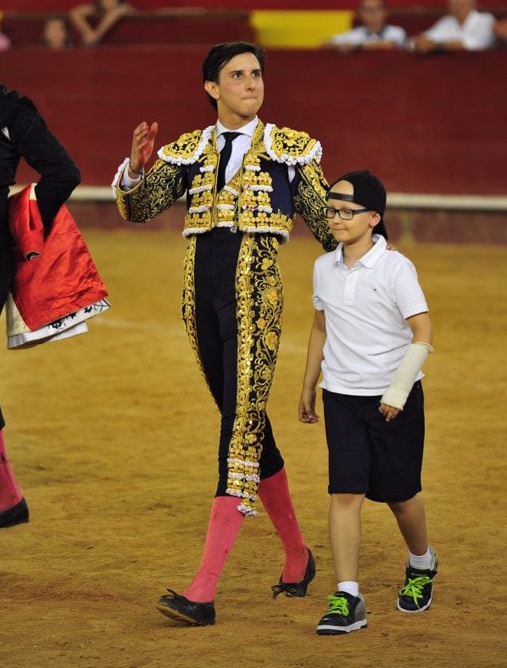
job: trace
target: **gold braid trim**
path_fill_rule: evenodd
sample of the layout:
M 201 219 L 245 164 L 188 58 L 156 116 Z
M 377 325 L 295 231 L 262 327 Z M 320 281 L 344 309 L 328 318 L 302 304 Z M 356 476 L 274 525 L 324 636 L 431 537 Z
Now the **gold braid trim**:
M 200 157 L 214 130 L 214 126 L 210 126 L 204 130 L 197 130 L 183 134 L 175 141 L 162 147 L 158 152 L 158 156 L 161 160 L 177 164 L 189 164 L 194 162 Z
M 274 160 L 278 162 L 282 162 L 288 165 L 307 164 L 314 160 L 320 161 L 322 154 L 322 148 L 320 143 L 305 132 L 294 130 L 287 127 L 279 128 L 272 124 L 266 124 L 264 138 L 267 153 Z
M 338 244 L 330 232 L 327 220 L 323 213 L 323 209 L 327 202 L 326 197 L 328 188 L 328 184 L 323 174 L 321 165 L 314 161 L 309 164 L 303 165 L 300 169 L 301 178 L 294 199 L 294 205 L 296 210 L 301 216 L 318 242 L 323 246 L 324 250 L 329 251 L 334 249 Z
M 128 191 L 123 191 L 120 186 L 121 176 L 126 165 L 126 160 L 118 172 L 113 183 L 119 212 L 124 219 L 137 223 L 143 223 L 152 219 L 167 209 L 180 197 L 185 193 L 184 171 L 181 167 L 158 160 L 134 188 Z
M 254 505 L 260 480 L 259 465 L 264 435 L 266 406 L 275 368 L 280 339 L 283 298 L 281 278 L 277 262 L 279 243 L 276 237 L 245 233 L 239 253 L 236 277 L 238 331 L 237 401 L 235 418 L 228 456 L 227 494 L 242 498 L 238 509 L 246 515 L 255 515 Z
M 194 236 L 189 239 L 183 263 L 183 283 L 182 306 L 182 317 L 185 325 L 187 336 L 204 380 L 208 384 L 202 363 L 200 358 L 196 327 L 196 305 L 194 275 L 195 275 L 195 261 L 197 237 Z

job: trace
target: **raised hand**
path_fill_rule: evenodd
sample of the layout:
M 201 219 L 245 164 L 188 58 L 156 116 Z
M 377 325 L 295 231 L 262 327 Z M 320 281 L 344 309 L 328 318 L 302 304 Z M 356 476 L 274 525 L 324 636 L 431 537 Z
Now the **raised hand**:
M 152 154 L 154 146 L 154 141 L 158 131 L 158 122 L 153 122 L 149 126 L 147 122 L 143 122 L 134 129 L 132 143 L 129 171 L 129 175 L 133 178 L 137 177 L 145 167 Z

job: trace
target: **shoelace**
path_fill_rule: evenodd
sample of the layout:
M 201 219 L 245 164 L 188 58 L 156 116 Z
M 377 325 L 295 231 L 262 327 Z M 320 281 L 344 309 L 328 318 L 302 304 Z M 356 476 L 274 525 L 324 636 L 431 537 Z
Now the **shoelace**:
M 296 587 L 297 583 L 283 583 L 281 580 L 277 585 L 273 585 L 271 588 L 273 592 L 273 598 L 276 598 L 279 594 L 284 593 L 289 597 L 297 597 L 297 592 Z
M 338 614 L 346 617 L 349 615 L 349 611 L 348 602 L 346 598 L 342 596 L 330 595 L 328 596 L 329 604 L 328 614 Z
M 400 594 L 402 596 L 412 597 L 415 604 L 419 607 L 418 600 L 423 598 L 423 590 L 425 586 L 433 582 L 433 578 L 426 575 L 422 576 L 417 576 L 413 578 L 408 578 L 407 584 L 401 589 Z

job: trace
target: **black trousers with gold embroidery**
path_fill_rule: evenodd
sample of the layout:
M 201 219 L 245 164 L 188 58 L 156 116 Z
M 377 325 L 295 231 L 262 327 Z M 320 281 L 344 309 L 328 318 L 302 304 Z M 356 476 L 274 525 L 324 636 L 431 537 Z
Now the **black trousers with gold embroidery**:
M 277 261 L 278 241 L 273 235 L 233 233 L 229 228 L 215 228 L 210 232 L 198 235 L 190 240 L 185 263 L 185 286 L 183 298 L 183 315 L 187 330 L 206 381 L 221 414 L 221 424 L 218 459 L 219 480 L 216 495 L 234 494 L 252 505 L 257 491 L 258 480 L 275 475 L 285 464 L 275 441 L 266 408 L 278 351 L 282 306 L 282 288 Z

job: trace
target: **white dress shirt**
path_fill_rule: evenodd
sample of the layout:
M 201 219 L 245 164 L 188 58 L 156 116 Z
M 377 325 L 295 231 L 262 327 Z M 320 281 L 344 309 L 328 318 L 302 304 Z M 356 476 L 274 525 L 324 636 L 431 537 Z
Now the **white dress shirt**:
M 236 137 L 232 143 L 232 152 L 226 168 L 225 177 L 225 182 L 228 183 L 229 181 L 241 167 L 245 153 L 250 149 L 255 129 L 259 121 L 257 115 L 252 121 L 241 127 L 234 130 L 236 132 L 241 133 L 240 136 Z M 222 133 L 232 131 L 227 128 L 218 120 L 216 125 L 217 131 L 217 147 L 220 152 L 225 144 L 225 140 Z M 291 183 L 295 175 L 295 168 L 289 165 L 288 170 L 289 180 Z
M 232 152 L 226 168 L 225 177 L 225 183 L 228 183 L 241 166 L 245 153 L 250 149 L 254 132 L 258 122 L 258 118 L 256 117 L 243 127 L 234 130 L 234 132 L 242 133 L 232 141 Z M 224 146 L 225 140 L 222 134 L 232 131 L 227 128 L 218 120 L 216 125 L 217 133 L 217 149 L 221 152 Z

